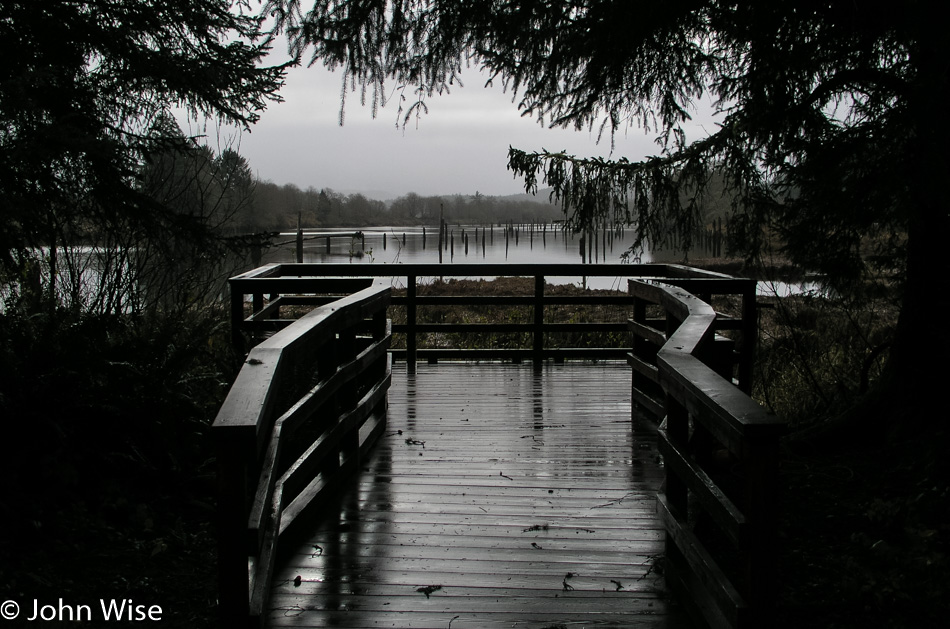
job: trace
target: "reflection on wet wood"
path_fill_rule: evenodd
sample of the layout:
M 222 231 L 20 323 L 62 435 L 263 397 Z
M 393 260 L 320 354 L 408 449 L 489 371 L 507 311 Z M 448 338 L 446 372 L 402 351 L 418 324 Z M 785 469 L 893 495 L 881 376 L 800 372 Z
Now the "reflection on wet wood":
M 272 627 L 416 627 L 428 628 L 600 626 L 670 628 L 689 627 L 682 611 L 669 601 L 662 578 L 652 568 L 663 547 L 663 528 L 656 515 L 654 493 L 661 479 L 656 463 L 655 435 L 630 420 L 630 370 L 623 364 L 567 364 L 534 368 L 529 365 L 419 364 L 417 374 L 406 374 L 404 364 L 394 368 L 388 430 L 343 499 L 330 506 L 310 537 L 285 559 L 275 576 L 269 623 Z

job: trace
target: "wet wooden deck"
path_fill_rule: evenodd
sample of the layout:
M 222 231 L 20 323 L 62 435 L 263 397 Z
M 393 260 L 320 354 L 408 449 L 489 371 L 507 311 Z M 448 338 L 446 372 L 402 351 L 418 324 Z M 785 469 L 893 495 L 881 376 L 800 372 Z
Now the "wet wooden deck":
M 651 567 L 663 548 L 663 530 L 656 516 L 654 493 L 660 481 L 654 438 L 648 428 L 630 420 L 630 371 L 622 364 L 546 364 L 536 371 L 532 365 L 464 364 L 419 365 L 416 375 L 408 375 L 402 362 L 394 367 L 388 429 L 341 501 L 326 510 L 311 536 L 278 567 L 268 621 L 271 627 L 403 627 L 445 629 L 508 627 L 542 628 L 597 626 L 667 628 L 690 627 L 682 610 L 669 600 L 662 579 Z

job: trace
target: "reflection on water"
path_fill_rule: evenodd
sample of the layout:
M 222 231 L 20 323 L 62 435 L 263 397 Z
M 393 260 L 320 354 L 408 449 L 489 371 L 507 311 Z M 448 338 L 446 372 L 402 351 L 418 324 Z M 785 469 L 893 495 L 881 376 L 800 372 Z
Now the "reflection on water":
M 566 234 L 556 227 L 549 225 L 541 228 L 523 228 L 510 232 L 503 227 L 459 226 L 452 228 L 442 251 L 442 263 L 448 265 L 453 263 L 576 264 L 620 263 L 634 241 L 633 233 L 628 231 L 621 235 L 601 232 L 589 242 L 578 235 Z M 438 229 L 418 227 L 372 227 L 356 232 L 351 228 L 304 231 L 303 261 L 310 263 L 324 262 L 361 264 L 368 263 L 401 264 L 439 262 Z M 293 262 L 295 258 L 294 232 L 281 233 L 282 245 L 267 256 L 267 262 Z M 591 277 L 586 280 L 587 287 L 606 289 L 625 289 L 623 278 Z M 640 262 L 682 262 L 682 252 L 649 252 L 641 256 Z M 581 277 L 561 277 L 552 282 L 582 284 L 586 279 Z M 696 250 L 693 255 L 705 255 L 702 251 Z
M 592 249 L 580 236 L 563 233 L 559 228 L 549 226 L 538 228 L 525 228 L 509 231 L 503 227 L 459 226 L 450 229 L 449 237 L 443 246 L 443 263 L 504 263 L 581 263 L 587 261 L 617 263 L 633 242 L 633 234 L 627 231 L 623 236 L 600 233 L 592 242 Z M 434 228 L 412 227 L 374 227 L 360 230 L 362 238 L 345 236 L 356 232 L 350 228 L 304 231 L 304 262 L 434 263 L 439 261 L 438 230 Z M 653 254 L 642 257 L 644 262 L 661 261 Z M 293 240 L 294 232 L 280 234 L 287 241 Z M 293 254 L 293 241 L 283 250 L 288 254 Z M 331 236 L 328 249 L 327 236 Z M 586 258 L 580 257 L 583 250 Z
M 522 228 L 515 232 L 506 231 L 505 227 L 457 226 L 450 228 L 449 240 L 443 246 L 442 263 L 449 266 L 453 263 L 576 264 L 620 263 L 634 241 L 632 230 L 620 235 L 601 232 L 590 244 L 578 235 L 566 234 L 556 227 L 549 225 L 545 228 Z M 309 263 L 393 264 L 436 263 L 440 262 L 437 228 L 388 226 L 367 228 L 357 231 L 351 228 L 340 228 L 304 231 L 303 261 Z M 818 283 L 809 281 L 799 283 L 759 282 L 757 293 L 764 296 L 785 296 L 803 293 L 825 294 Z M 561 277 L 548 279 L 549 283 L 585 285 L 590 288 L 626 290 L 625 277 Z M 281 233 L 281 245 L 269 253 L 265 262 L 295 262 L 295 232 Z M 682 251 L 645 251 L 639 262 L 685 263 Z M 711 252 L 698 247 L 690 253 L 693 258 L 709 257 Z

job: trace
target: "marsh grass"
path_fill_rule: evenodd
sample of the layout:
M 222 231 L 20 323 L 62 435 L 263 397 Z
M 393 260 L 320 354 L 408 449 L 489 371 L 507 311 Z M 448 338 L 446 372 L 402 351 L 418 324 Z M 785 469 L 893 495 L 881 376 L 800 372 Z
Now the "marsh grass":
M 473 323 L 496 323 L 529 324 L 533 322 L 533 307 L 528 305 L 423 306 L 417 308 L 417 322 L 446 324 Z M 534 279 L 527 277 L 508 277 L 491 280 L 438 279 L 426 284 L 421 284 L 417 290 L 417 296 L 517 296 L 526 297 L 534 295 Z M 532 348 L 533 335 L 526 332 L 447 332 L 419 334 L 418 348 L 523 349 Z M 633 315 L 631 307 L 616 305 L 550 305 L 545 307 L 544 317 L 545 323 L 591 323 L 624 322 Z M 628 332 L 559 332 L 545 334 L 545 347 L 629 347 L 630 341 Z M 545 296 L 624 295 L 624 291 L 584 289 L 572 284 L 558 285 L 546 284 Z M 393 323 L 406 323 L 405 308 L 392 308 L 391 313 Z M 405 348 L 405 335 L 397 335 L 393 340 L 393 348 Z M 405 295 L 405 289 L 396 289 L 394 295 Z

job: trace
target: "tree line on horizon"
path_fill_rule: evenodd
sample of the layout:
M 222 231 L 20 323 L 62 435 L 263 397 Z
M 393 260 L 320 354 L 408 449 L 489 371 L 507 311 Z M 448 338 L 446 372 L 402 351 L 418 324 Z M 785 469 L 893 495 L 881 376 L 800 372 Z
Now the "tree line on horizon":
M 296 228 L 299 215 L 302 227 L 361 227 L 381 225 L 438 225 L 440 216 L 453 223 L 469 223 L 473 224 L 551 222 L 563 219 L 564 215 L 559 205 L 548 201 L 543 192 L 534 200 L 523 195 L 512 197 L 482 195 L 477 192 L 473 195 L 458 194 L 425 196 L 412 192 L 387 201 L 370 198 L 361 193 L 344 193 L 328 188 L 318 189 L 312 186 L 303 189 L 291 183 L 281 185 L 268 181 L 256 180 L 249 194 L 248 203 L 231 220 L 231 230 L 240 233 L 253 233 Z

